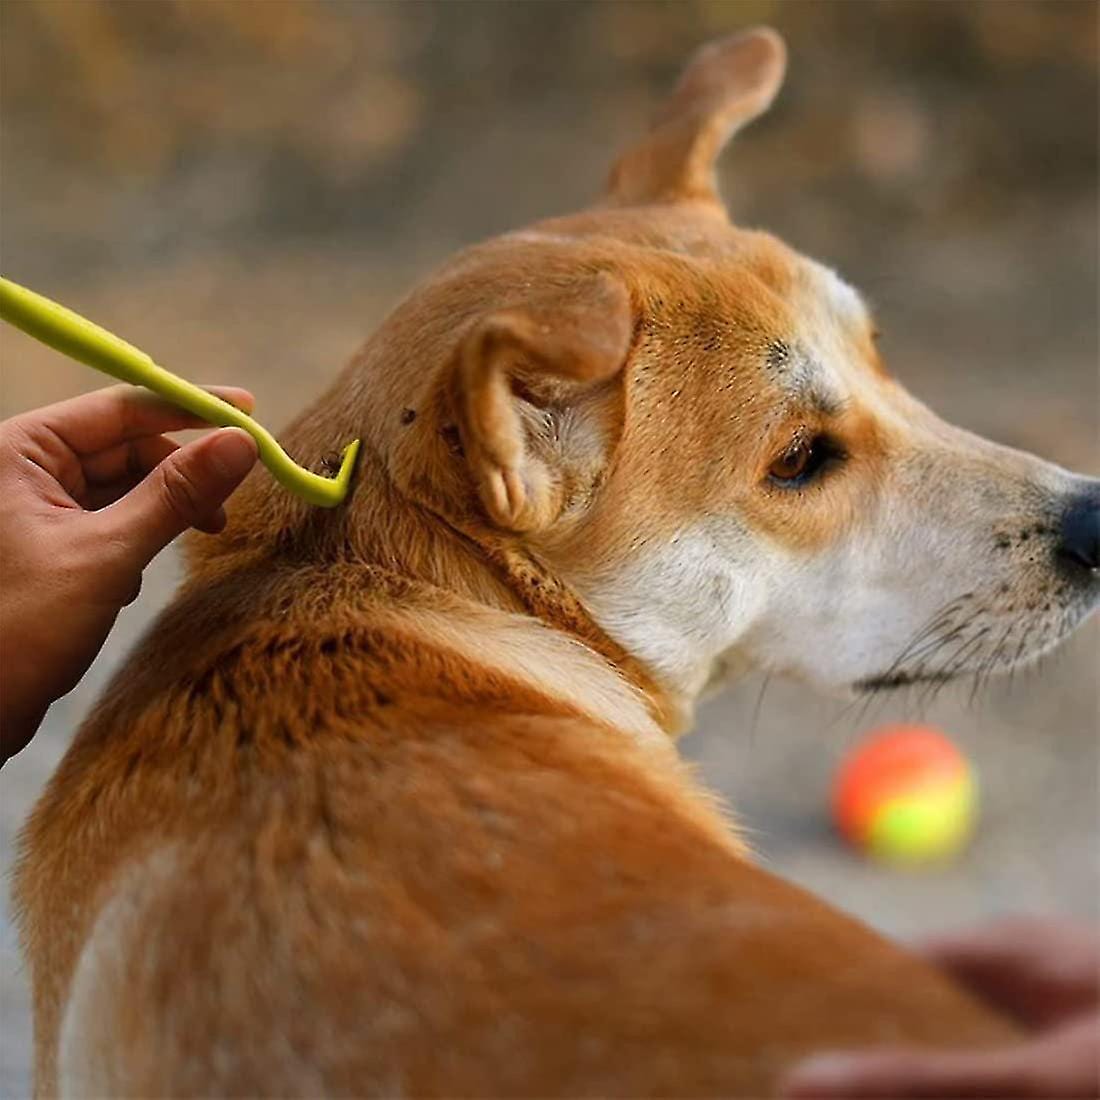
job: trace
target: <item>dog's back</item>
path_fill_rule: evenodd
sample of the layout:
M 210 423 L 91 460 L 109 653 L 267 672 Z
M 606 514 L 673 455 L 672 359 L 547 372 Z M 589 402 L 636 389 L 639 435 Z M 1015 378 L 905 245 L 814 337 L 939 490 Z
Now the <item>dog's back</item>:
M 725 822 L 688 778 L 669 746 L 586 714 L 576 684 L 607 670 L 572 642 L 542 653 L 548 672 L 541 691 L 506 659 L 513 646 L 554 646 L 537 625 L 423 590 L 361 563 L 320 569 L 270 561 L 191 585 L 161 620 L 80 734 L 29 826 L 18 889 L 37 992 L 39 1091 L 103 1095 L 233 1095 L 760 1094 L 793 1057 L 823 1043 L 994 1040 L 1006 1030 L 932 973 L 855 924 L 753 867 Z M 473 631 L 482 660 L 445 643 Z M 637 704 L 622 688 L 624 714 Z

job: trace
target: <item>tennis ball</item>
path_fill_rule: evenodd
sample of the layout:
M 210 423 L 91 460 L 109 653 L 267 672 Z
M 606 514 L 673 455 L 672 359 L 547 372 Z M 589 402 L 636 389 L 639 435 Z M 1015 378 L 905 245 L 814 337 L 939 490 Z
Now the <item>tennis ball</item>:
M 943 733 L 923 725 L 890 725 L 871 732 L 845 759 L 836 773 L 833 794 L 833 817 L 840 832 L 855 848 L 883 861 L 902 864 L 915 864 L 946 858 L 960 851 L 971 834 L 976 813 L 977 791 L 975 776 L 967 759 Z

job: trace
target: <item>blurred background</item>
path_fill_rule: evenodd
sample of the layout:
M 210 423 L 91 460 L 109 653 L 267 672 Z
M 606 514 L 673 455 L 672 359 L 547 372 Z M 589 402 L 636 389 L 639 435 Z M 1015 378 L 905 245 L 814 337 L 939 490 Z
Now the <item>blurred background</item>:
M 942 414 L 980 433 L 1098 475 L 1097 5 L 1090 0 L 863 0 L 680 0 L 674 3 L 339 3 L 322 0 L 7 1 L 0 5 L 0 265 L 4 273 L 85 312 L 196 381 L 242 383 L 256 392 L 260 419 L 277 427 L 312 399 L 411 284 L 462 244 L 586 204 L 599 191 L 614 149 L 641 131 L 687 55 L 702 41 L 760 21 L 776 25 L 791 46 L 790 78 L 772 113 L 741 135 L 723 159 L 722 182 L 737 220 L 766 227 L 838 269 L 876 304 L 891 369 Z M 1098 917 L 1097 623 L 1037 670 L 991 686 L 971 702 L 967 685 L 929 698 L 894 696 L 861 713 L 783 683 L 750 679 L 708 707 L 683 748 L 734 807 L 766 863 L 892 934 L 907 936 L 1001 912 L 1054 910 Z M 982 780 L 983 814 L 974 844 L 953 863 L 917 873 L 883 870 L 842 849 L 828 826 L 827 789 L 834 766 L 870 724 L 919 715 L 943 726 L 973 757 Z M 158 561 L 86 682 L 54 707 L 39 739 L 0 774 L 0 858 L 9 866 L 17 827 L 109 672 L 170 594 L 178 576 L 171 554 Z M 7 415 L 99 386 L 101 379 L 5 328 L 0 333 L 0 414 Z M 0 1096 L 24 1096 L 29 1086 L 29 1002 L 6 906 L 0 919 Z

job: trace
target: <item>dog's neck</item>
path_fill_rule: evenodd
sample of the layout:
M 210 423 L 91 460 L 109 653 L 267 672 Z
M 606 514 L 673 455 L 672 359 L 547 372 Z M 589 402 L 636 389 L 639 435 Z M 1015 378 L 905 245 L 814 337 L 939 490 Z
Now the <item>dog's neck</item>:
M 445 629 L 446 621 L 466 619 L 470 659 L 514 663 L 510 650 L 530 649 L 527 678 L 537 677 L 541 659 L 548 687 L 576 696 L 575 686 L 564 683 L 571 674 L 585 684 L 602 721 L 611 721 L 616 704 L 632 727 L 652 726 L 673 735 L 685 731 L 690 712 L 660 688 L 643 666 L 606 634 L 587 612 L 574 592 L 514 540 L 496 531 L 457 495 L 450 499 L 419 476 L 409 476 L 401 486 L 367 437 L 357 470 L 353 494 L 340 513 L 304 507 L 260 472 L 244 487 L 230 509 L 230 525 L 222 538 L 191 543 L 192 574 L 201 582 L 268 561 L 275 568 L 299 565 L 324 584 L 324 563 L 338 567 L 346 582 L 347 569 L 359 569 L 364 587 L 414 593 L 420 609 L 434 600 L 439 613 L 429 617 L 437 634 L 450 634 L 456 646 L 463 633 Z M 644 702 L 644 719 L 626 704 L 628 698 Z
M 612 665 L 646 700 L 653 719 L 669 734 L 683 733 L 690 721 L 689 709 L 673 700 L 649 674 L 643 665 L 619 644 L 596 622 L 571 587 L 514 538 L 486 524 L 479 507 L 461 498 L 423 489 L 424 481 L 414 478 L 408 488 L 395 485 L 378 462 L 373 462 L 369 476 L 376 487 L 386 484 L 386 497 L 370 495 L 373 508 L 386 501 L 372 522 L 354 524 L 360 557 L 398 570 L 401 574 L 497 610 L 527 615 L 553 630 L 579 642 Z

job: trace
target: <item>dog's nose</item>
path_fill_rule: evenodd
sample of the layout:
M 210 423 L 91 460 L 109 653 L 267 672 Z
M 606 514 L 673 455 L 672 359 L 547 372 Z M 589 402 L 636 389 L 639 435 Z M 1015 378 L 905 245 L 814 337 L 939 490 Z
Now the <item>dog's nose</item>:
M 1100 571 L 1100 483 L 1094 483 L 1088 490 L 1072 499 L 1062 517 L 1059 542 L 1055 553 L 1064 566 L 1080 577 L 1082 573 L 1094 579 Z

